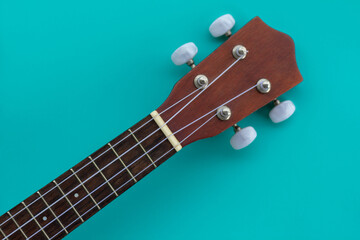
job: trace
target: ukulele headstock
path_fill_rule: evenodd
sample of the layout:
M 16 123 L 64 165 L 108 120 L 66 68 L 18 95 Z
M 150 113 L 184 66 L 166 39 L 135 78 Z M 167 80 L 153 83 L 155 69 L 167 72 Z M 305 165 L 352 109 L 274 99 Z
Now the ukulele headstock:
M 157 110 L 183 146 L 200 139 L 214 136 L 231 127 L 244 118 L 265 105 L 273 101 L 278 97 L 302 81 L 302 77 L 296 63 L 294 42 L 289 36 L 274 29 L 265 24 L 258 16 L 254 18 L 237 32 L 231 36 L 230 29 L 235 23 L 230 15 L 225 15 L 211 24 L 210 31 L 213 36 L 225 35 L 230 36 L 225 42 L 206 58 L 196 66 L 189 58 L 196 54 L 197 50 L 196 46 L 186 46 L 174 53 L 173 58 L 177 58 L 178 64 L 186 63 L 194 68 L 178 81 L 167 99 Z M 274 122 L 283 120 L 284 114 L 291 115 L 295 107 L 288 102 L 282 102 L 271 117 Z M 251 138 L 257 137 L 250 128 L 242 133 Z

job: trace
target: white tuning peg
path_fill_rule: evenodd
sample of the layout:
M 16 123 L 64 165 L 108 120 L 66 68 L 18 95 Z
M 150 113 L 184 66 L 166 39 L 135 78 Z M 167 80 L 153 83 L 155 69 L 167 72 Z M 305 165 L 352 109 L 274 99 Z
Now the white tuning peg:
M 196 46 L 192 41 L 181 46 L 174 51 L 171 56 L 171 59 L 175 65 L 181 65 L 186 63 L 188 65 L 193 68 L 195 67 L 195 65 L 193 59 L 196 54 L 197 54 L 198 50 L 198 49 Z
M 292 101 L 289 100 L 281 102 L 280 101 L 276 99 L 274 102 L 275 106 L 269 113 L 269 116 L 271 120 L 275 123 L 278 123 L 283 121 L 287 119 L 291 116 L 292 116 L 295 111 L 295 106 Z
M 231 146 L 236 150 L 238 150 L 244 148 L 254 141 L 257 136 L 257 134 L 254 128 L 250 126 L 241 129 L 238 125 L 234 124 L 235 135 L 231 138 L 230 142 Z
M 214 37 L 218 37 L 224 35 L 228 37 L 231 36 L 231 30 L 235 24 L 235 19 L 230 14 L 226 14 L 218 18 L 210 25 L 209 30 L 212 36 Z

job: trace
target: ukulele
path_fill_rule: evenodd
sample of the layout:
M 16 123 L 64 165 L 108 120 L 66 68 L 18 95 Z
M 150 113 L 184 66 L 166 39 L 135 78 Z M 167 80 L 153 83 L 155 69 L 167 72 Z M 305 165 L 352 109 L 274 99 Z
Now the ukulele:
M 171 58 L 176 65 L 188 64 L 192 69 L 177 82 L 169 96 L 162 105 L 139 122 L 45 186 L 0 217 L 0 239 L 62 239 L 88 219 L 103 208 L 181 149 L 194 141 L 214 136 L 233 126 L 236 134 L 229 141 L 235 149 L 241 149 L 250 144 L 256 137 L 256 131 L 251 127 L 241 128 L 235 123 L 267 104 L 273 102 L 275 106 L 269 113 L 271 120 L 276 123 L 286 120 L 295 112 L 295 105 L 290 101 L 279 102 L 278 97 L 302 81 L 302 77 L 296 64 L 294 42 L 289 36 L 267 26 L 259 17 L 255 17 L 236 33 L 230 33 L 235 21 L 231 15 L 227 14 L 215 20 L 208 29 L 214 37 L 222 37 L 225 41 L 222 45 L 196 66 L 193 60 L 198 48 L 192 43 L 184 44 L 173 53 Z

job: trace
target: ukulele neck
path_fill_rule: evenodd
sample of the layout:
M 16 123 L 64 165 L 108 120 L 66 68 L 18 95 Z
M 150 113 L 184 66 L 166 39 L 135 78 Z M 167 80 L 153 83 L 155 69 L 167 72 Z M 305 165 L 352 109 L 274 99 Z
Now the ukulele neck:
M 112 201 L 177 152 L 181 146 L 174 144 L 174 135 L 169 136 L 164 130 L 167 126 L 158 121 L 161 119 L 155 111 L 152 116 L 148 116 L 98 150 L 54 180 L 9 211 L 0 217 L 0 239 L 61 239 Z

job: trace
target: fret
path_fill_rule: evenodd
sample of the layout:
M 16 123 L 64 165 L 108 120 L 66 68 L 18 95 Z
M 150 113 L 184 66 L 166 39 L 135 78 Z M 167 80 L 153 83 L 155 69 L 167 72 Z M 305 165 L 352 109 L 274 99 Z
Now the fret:
M 6 226 L 7 223 L 10 222 L 10 219 L 7 214 L 3 214 L 5 215 L 0 216 L 0 237 L 1 237 L 0 239 L 3 239 L 8 240 L 9 238 L 8 239 L 7 235 L 4 230 L 7 229 Z M 12 231 L 12 229 L 8 229 L 8 231 Z
M 74 229 L 80 224 L 81 224 L 81 220 L 78 218 L 76 213 L 68 202 L 63 196 L 63 195 L 52 181 L 39 191 L 41 193 L 42 197 L 48 205 L 49 205 L 55 216 L 61 223 L 68 232 L 70 232 Z M 71 172 L 69 170 L 63 174 L 67 175 Z M 47 194 L 43 193 L 47 192 Z
M 91 156 L 88 157 L 90 160 L 94 165 L 100 173 L 101 175 L 107 183 L 112 190 L 116 196 L 119 196 L 109 181 L 105 176 L 101 170 L 92 158 Z
M 39 191 L 44 199 L 51 208 L 55 215 L 65 227 L 68 231 L 69 232 L 77 227 L 81 222 L 81 221 L 77 216 L 76 212 L 75 211 L 64 196 L 61 191 L 57 188 L 55 183 L 51 182 L 42 189 Z M 68 175 L 70 171 L 68 171 L 64 174 Z M 44 192 L 48 192 L 45 196 Z
M 57 186 L 62 194 L 74 211 L 77 218 L 83 222 L 89 218 L 99 210 L 98 205 L 96 201 L 92 196 L 92 195 L 81 180 L 73 169 L 66 172 L 54 181 Z
M 24 235 L 20 232 L 18 228 L 14 222 L 9 216 L 6 212 L 5 214 L 1 216 L 1 219 L 5 219 L 1 221 L 2 225 L 1 228 L 3 233 L 6 237 L 5 239 L 9 239 L 9 237 L 8 237 L 11 233 L 11 236 L 9 236 L 13 239 L 24 239 Z
M 93 197 L 92 197 L 90 193 L 83 183 L 79 178 L 76 173 L 73 169 L 70 169 L 75 177 L 76 177 L 78 181 L 79 181 L 83 188 L 86 192 L 89 197 L 90 197 L 93 202 L 97 207 L 100 211 L 101 208 L 100 207 Z
M 54 234 L 59 232 L 62 228 L 60 224 L 58 223 L 48 207 L 44 202 L 39 194 L 35 193 L 23 201 L 22 206 L 26 208 L 17 215 L 28 215 L 33 220 L 32 229 L 37 230 L 31 233 L 31 235 L 26 233 L 32 239 L 36 239 L 41 237 L 42 234 L 43 239 L 48 239 L 46 236 L 47 235 L 50 238 L 52 238 Z M 60 235 L 63 237 L 66 233 Z M 43 233 L 42 229 L 45 231 Z M 46 235 L 44 233 L 46 231 Z M 35 235 L 32 237 L 30 236 Z
M 72 204 L 71 202 L 61 188 L 57 183 L 55 180 L 53 182 L 56 186 L 67 201 L 71 207 L 77 215 L 82 222 L 84 222 L 84 221 L 76 209 Z M 76 192 L 75 194 L 77 194 Z
M 131 129 L 128 129 L 128 130 L 139 145 L 146 155 L 150 161 L 154 166 L 156 168 L 157 166 L 147 152 L 137 138 Z
M 47 239 L 51 239 L 49 237 L 42 227 L 31 212 L 27 207 L 25 203 L 23 202 L 21 203 L 25 206 L 24 207 L 34 220 L 39 227 L 46 237 Z
M 0 227 L 0 231 L 1 235 L 5 238 L 3 239 L 8 239 L 6 236 L 6 235 Z
M 95 166 L 91 162 L 89 158 L 86 158 L 78 164 L 71 169 L 75 172 L 79 182 L 81 182 L 84 187 L 96 203 L 98 206 L 98 208 L 93 208 L 97 210 L 106 206 L 110 202 L 116 198 L 113 191 L 106 182 Z
M 131 135 L 132 134 L 128 132 L 126 132 L 121 135 L 110 142 L 114 153 L 116 152 L 119 157 L 120 155 L 123 162 L 134 176 L 136 176 L 136 180 L 138 181 L 144 177 L 148 173 L 155 169 L 155 166 L 150 162 L 145 153 L 138 143 Z M 139 127 L 131 127 L 134 129 L 138 129 L 137 134 L 147 128 L 155 129 L 157 126 L 154 121 L 151 121 L 151 117 L 149 116 L 138 123 Z M 120 185 L 120 191 L 123 192 L 134 184 L 127 181 L 126 184 L 123 181 Z M 119 139 L 122 139 L 127 136 L 126 140 L 117 145 Z M 154 135 L 149 134 L 147 139 L 153 139 Z M 148 155 L 151 156 L 149 151 Z
M 118 157 L 109 146 L 108 143 L 101 148 L 90 156 L 93 161 L 98 167 L 111 185 L 113 190 L 119 195 L 130 187 L 135 183 L 130 174 L 126 170 L 121 162 L 116 158 Z M 114 139 L 111 144 L 114 148 L 120 146 L 127 143 L 130 138 L 126 136 L 129 134 L 122 134 Z M 129 170 L 131 170 L 131 166 L 128 166 Z
M 25 235 L 28 238 L 34 235 L 36 238 L 41 239 L 47 239 L 43 232 L 38 232 L 40 229 L 32 217 L 26 210 L 23 205 L 23 204 L 20 203 L 8 212 L 7 214 L 10 218 L 10 220 L 14 223 L 16 227 L 13 231 L 9 232 L 4 232 L 7 233 L 7 238 L 14 239 L 16 235 L 17 236 L 22 237 L 19 239 L 24 239 Z M 21 233 L 21 235 L 20 236 L 16 233 Z
M 26 239 L 28 238 L 21 227 L 20 226 L 17 222 L 13 217 L 10 212 L 7 212 L 7 213 L 11 219 L 12 221 L 13 219 L 13 221 L 17 227 L 18 229 Z
M 0 216 L 0 221 L 2 225 L 0 229 L 0 237 L 11 239 L 61 239 L 109 203 L 144 177 L 176 152 L 163 133 L 159 130 L 158 126 L 149 115 L 127 131 L 117 137 L 47 185 L 15 207 L 7 214 Z M 165 157 L 164 152 L 168 152 Z
M 158 126 L 153 120 L 151 122 L 144 126 L 141 130 L 136 132 L 136 137 L 141 143 L 143 147 L 148 154 L 158 166 L 164 162 L 176 152 L 171 143 L 167 140 L 163 140 L 167 138 L 162 131 L 160 131 Z M 132 129 L 136 129 L 141 125 L 141 121 L 132 127 Z M 170 149 L 174 149 L 169 152 L 166 156 L 163 156 L 164 153 L 170 150 Z M 163 142 L 160 144 L 158 143 Z M 141 166 L 144 167 L 146 166 Z
M 118 159 L 122 164 L 126 170 L 130 175 L 136 184 L 137 181 L 134 177 L 130 170 L 129 170 L 127 166 L 123 161 L 115 150 L 109 142 L 108 144 L 111 149 L 115 154 Z
M 49 209 L 53 216 L 59 224 L 64 232 L 67 234 L 69 233 L 62 223 L 56 215 L 45 199 L 43 198 L 42 194 L 38 191 L 37 193 L 43 201 L 47 207 L 47 209 Z M 54 222 L 53 220 L 52 222 Z
M 22 203 L 20 203 L 8 212 L 7 214 L 10 218 L 10 220 L 14 223 L 16 227 L 10 232 L 4 232 L 6 233 L 8 238 L 11 239 L 17 239 L 19 236 L 19 239 L 25 239 L 34 237 L 36 239 L 48 239 L 45 234 L 41 231 L 41 227 L 37 225 L 35 220 L 31 215 L 26 209 Z

